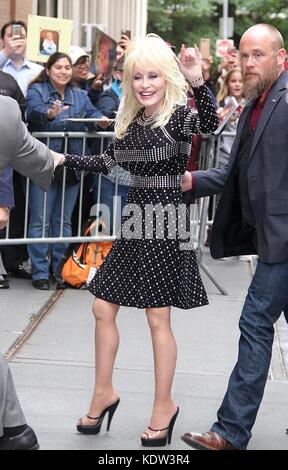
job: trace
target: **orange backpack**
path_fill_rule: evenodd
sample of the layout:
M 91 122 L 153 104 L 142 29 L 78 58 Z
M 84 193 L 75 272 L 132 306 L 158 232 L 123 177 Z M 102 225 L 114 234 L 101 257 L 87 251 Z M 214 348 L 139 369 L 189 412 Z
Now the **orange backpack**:
M 84 242 L 79 245 L 77 249 L 73 250 L 72 254 L 68 258 L 63 265 L 61 273 L 63 279 L 72 286 L 76 288 L 80 288 L 84 286 L 88 287 L 105 258 L 108 254 L 112 246 L 112 241 L 94 241 L 92 242 Z M 99 231 L 103 227 L 104 223 L 97 221 L 93 221 L 86 229 L 83 234 L 83 236 L 91 236 L 91 231 L 95 230 L 96 224 L 99 224 Z

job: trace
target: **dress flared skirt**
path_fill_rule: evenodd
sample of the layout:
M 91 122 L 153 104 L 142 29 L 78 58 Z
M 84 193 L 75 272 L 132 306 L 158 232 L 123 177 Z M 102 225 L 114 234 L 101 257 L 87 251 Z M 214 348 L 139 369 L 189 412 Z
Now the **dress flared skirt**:
M 117 239 L 114 243 L 112 249 L 90 284 L 89 289 L 94 296 L 118 305 L 142 308 L 172 306 L 184 309 L 189 309 L 208 304 L 208 300 L 199 272 L 195 251 L 182 249 L 179 240 L 136 240 Z

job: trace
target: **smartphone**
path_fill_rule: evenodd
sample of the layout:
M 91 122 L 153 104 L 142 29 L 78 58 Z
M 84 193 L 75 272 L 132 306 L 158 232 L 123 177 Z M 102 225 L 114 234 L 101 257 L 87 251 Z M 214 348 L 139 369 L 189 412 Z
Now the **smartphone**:
M 210 39 L 208 38 L 201 38 L 200 41 L 199 50 L 201 54 L 203 59 L 208 59 L 211 54 L 210 53 Z
M 12 36 L 17 36 L 15 35 L 22 37 L 22 25 L 18 24 L 12 24 L 11 27 Z
M 121 30 L 121 35 L 126 35 L 130 40 L 131 38 L 131 31 L 129 30 Z

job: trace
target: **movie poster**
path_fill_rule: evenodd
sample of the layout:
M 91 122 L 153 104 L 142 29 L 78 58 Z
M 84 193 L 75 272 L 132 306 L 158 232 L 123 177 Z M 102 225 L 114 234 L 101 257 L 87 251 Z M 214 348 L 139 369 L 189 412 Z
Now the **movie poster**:
M 116 48 L 117 44 L 115 40 L 99 29 L 97 27 L 96 32 L 95 41 L 93 46 L 92 55 L 92 63 L 95 69 L 94 72 L 96 74 L 102 74 L 107 77 L 111 76 L 112 69 L 115 59 L 116 52 Z

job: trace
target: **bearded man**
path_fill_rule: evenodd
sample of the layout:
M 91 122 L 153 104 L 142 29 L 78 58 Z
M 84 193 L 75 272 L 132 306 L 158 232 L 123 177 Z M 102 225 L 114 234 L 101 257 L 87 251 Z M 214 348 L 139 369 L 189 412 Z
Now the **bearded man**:
M 273 326 L 283 310 L 287 317 L 288 295 L 288 160 L 287 156 L 288 142 L 288 75 L 284 68 L 286 52 L 280 32 L 269 24 L 257 24 L 248 29 L 243 35 L 240 42 L 240 58 L 244 84 L 245 97 L 249 100 L 240 117 L 236 136 L 227 167 L 185 174 L 182 189 L 195 198 L 222 192 L 212 230 L 211 253 L 214 258 L 258 254 L 259 261 L 245 300 L 239 324 L 241 334 L 238 359 L 230 377 L 227 391 L 217 415 L 218 419 L 206 434 L 187 433 L 181 438 L 188 444 L 197 449 L 225 450 L 246 449 L 263 395 L 270 364 L 274 332 Z

